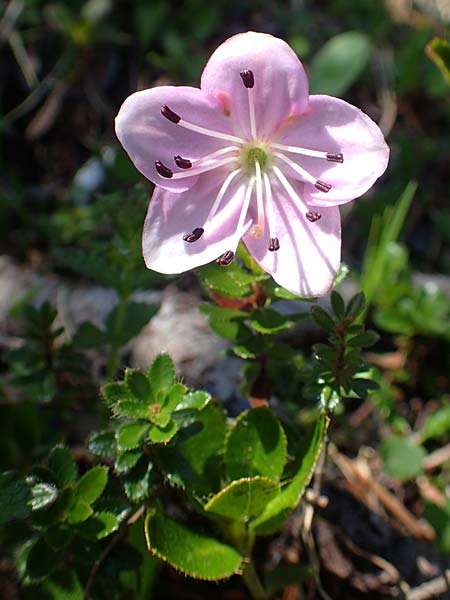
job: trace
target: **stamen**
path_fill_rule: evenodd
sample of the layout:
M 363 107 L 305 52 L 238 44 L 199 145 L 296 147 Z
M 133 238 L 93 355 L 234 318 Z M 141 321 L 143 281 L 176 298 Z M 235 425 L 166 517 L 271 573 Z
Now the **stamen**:
M 180 122 L 181 118 L 180 116 L 170 109 L 167 105 L 163 105 L 161 108 L 161 113 L 165 118 L 174 123 L 177 124 Z
M 274 237 L 276 238 L 270 238 L 268 249 L 271 252 L 279 250 L 280 246 L 278 238 Z
M 326 193 L 329 192 L 332 186 L 329 184 L 320 180 L 316 180 L 309 172 L 299 165 L 287 157 L 280 153 L 275 153 L 275 157 L 276 156 L 285 162 L 294 170 L 302 176 L 302 178 L 311 183 L 319 190 Z
M 325 193 L 328 193 L 332 187 L 331 185 L 327 183 L 320 180 L 317 180 L 314 185 L 315 185 L 316 189 Z
M 270 238 L 276 238 L 274 227 L 274 217 L 273 208 L 272 191 L 269 177 L 265 172 L 264 177 L 265 188 L 267 203 L 266 201 L 267 213 L 267 218 L 269 233 Z
M 217 264 L 221 266 L 228 266 L 233 262 L 234 258 L 235 255 L 233 251 L 229 250 L 223 254 L 216 259 Z
M 233 179 L 235 178 L 240 171 L 240 169 L 237 169 L 229 174 L 222 185 L 211 208 L 205 221 L 205 227 L 209 223 L 216 213 L 219 207 L 221 201 Z
M 276 175 L 288 194 L 297 206 L 301 212 L 307 211 L 308 210 L 305 204 L 298 194 L 296 193 L 294 189 L 280 169 L 276 166 L 272 166 L 273 170 Z
M 163 105 L 161 109 L 161 114 L 170 121 L 183 127 L 202 134 L 205 135 L 237 143 L 243 143 L 243 139 L 236 136 L 211 130 L 207 128 L 187 122 L 174 112 L 166 105 Z
M 241 70 L 240 75 L 248 93 L 249 112 L 250 120 L 250 128 L 253 139 L 257 139 L 256 124 L 255 110 L 253 90 L 254 84 L 254 73 L 250 70 L 246 69 L 242 71 Z
M 308 211 L 305 216 L 311 223 L 317 222 L 321 217 L 322 216 L 320 213 L 312 211 Z
M 276 143 L 272 143 L 271 146 L 276 149 L 289 152 L 312 157 L 326 159 L 327 161 L 343 163 L 344 158 L 342 153 L 332 153 L 314 150 L 293 146 L 280 144 Z
M 172 178 L 173 176 L 173 171 L 162 163 L 162 162 L 158 160 L 156 161 L 155 162 L 155 168 L 157 172 L 161 177 L 168 178 Z
M 249 89 L 254 87 L 254 75 L 252 71 L 247 69 L 244 70 L 239 73 L 241 77 L 245 87 Z
M 169 169 L 163 165 L 160 161 L 155 161 L 160 164 L 159 166 L 155 165 L 158 172 L 162 177 L 169 177 L 173 179 L 181 179 L 201 174 L 220 167 L 230 163 L 236 161 L 236 157 L 230 157 L 217 161 L 212 161 L 211 163 L 191 169 L 185 172 L 178 172 L 174 173 Z M 165 169 L 164 171 L 160 168 L 162 167 Z
M 237 146 L 228 146 L 203 157 L 199 159 L 193 160 L 191 161 L 194 167 L 200 166 L 204 163 L 208 162 L 213 159 L 233 151 L 233 152 L 237 152 L 241 149 Z
M 344 160 L 343 155 L 342 153 L 328 153 L 327 152 L 326 157 L 327 160 L 332 162 L 343 163 Z
M 243 228 L 245 219 L 247 214 L 251 199 L 253 188 L 256 178 L 252 177 L 249 182 L 247 188 L 242 206 L 236 231 L 237 235 L 240 236 Z
M 190 169 L 192 166 L 192 162 L 188 159 L 183 158 L 179 155 L 175 155 L 177 156 L 174 156 L 174 160 L 177 166 L 182 169 Z
M 190 233 L 186 234 L 183 236 L 183 240 L 189 243 L 192 243 L 200 239 L 204 232 L 204 228 L 197 227 Z
M 256 178 L 256 187 L 257 209 L 257 224 L 252 227 L 250 231 L 250 235 L 255 239 L 259 239 L 263 235 L 265 227 L 265 225 L 263 195 L 261 169 L 260 165 L 258 161 L 255 162 Z

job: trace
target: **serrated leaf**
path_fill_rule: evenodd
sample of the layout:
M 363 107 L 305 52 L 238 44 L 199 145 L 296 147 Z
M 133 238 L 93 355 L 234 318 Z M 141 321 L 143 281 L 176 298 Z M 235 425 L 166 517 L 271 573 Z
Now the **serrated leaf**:
M 113 406 L 113 411 L 116 416 L 120 416 L 125 417 L 132 419 L 147 419 L 151 417 L 151 406 L 136 400 L 125 400 L 119 402 Z
M 21 573 L 22 577 L 26 577 L 29 581 L 35 581 L 47 576 L 57 568 L 60 558 L 60 554 L 56 552 L 47 544 L 43 538 L 38 538 L 23 546 L 18 557 L 19 569 Z
M 424 448 L 416 444 L 406 437 L 395 436 L 391 436 L 384 439 L 381 445 L 380 449 L 384 464 L 384 468 L 387 474 L 403 481 L 414 478 L 422 472 L 422 462 L 426 455 Z
M 318 305 L 313 305 L 311 308 L 311 316 L 317 325 L 329 333 L 333 333 L 336 329 L 336 324 L 334 320 L 325 309 Z
M 125 381 L 130 391 L 134 398 L 142 402 L 147 404 L 151 402 L 152 398 L 151 389 L 149 382 L 147 378 L 142 372 L 137 369 L 127 369 L 125 373 Z
M 173 362 L 169 355 L 164 353 L 157 356 L 150 367 L 148 375 L 153 389 L 156 394 L 161 391 L 168 391 L 175 382 L 175 370 Z
M 102 387 L 101 391 L 104 398 L 109 405 L 113 405 L 121 401 L 128 400 L 132 400 L 132 397 L 130 393 L 128 388 L 124 382 L 112 382 L 108 383 Z
M 265 407 L 251 409 L 241 414 L 238 418 L 235 426 L 227 436 L 224 457 L 226 471 L 229 481 L 247 477 L 261 476 L 276 480 L 281 477 L 286 460 L 287 441 L 285 433 L 277 418 Z
M 74 489 L 80 499 L 89 504 L 95 501 L 102 493 L 106 485 L 108 477 L 108 470 L 106 467 L 96 466 L 85 473 L 78 481 Z
M 234 481 L 210 499 L 204 507 L 205 512 L 235 521 L 248 521 L 256 517 L 262 513 L 269 502 L 277 496 L 280 490 L 279 485 L 271 479 L 263 477 L 252 477 Z
M 25 519 L 30 513 L 30 509 L 28 503 L 30 492 L 29 488 L 23 480 L 17 480 L 13 473 L 7 473 L 0 474 L 0 524 L 6 523 L 12 519 Z
M 116 472 L 120 474 L 129 472 L 137 463 L 142 455 L 141 449 L 136 451 L 128 451 L 120 453 L 116 458 L 114 467 Z
M 250 320 L 251 326 L 258 332 L 264 334 L 274 334 L 288 329 L 295 323 L 287 317 L 280 314 L 274 310 L 267 308 L 258 308 L 251 313 Z
M 189 492 L 198 496 L 205 496 L 220 489 L 222 455 L 226 432 L 226 423 L 223 409 L 215 402 L 209 402 L 203 410 L 198 412 L 197 421 L 189 427 L 180 430 L 174 444 L 166 446 L 155 447 L 154 450 L 158 457 L 160 466 L 164 474 L 172 484 L 186 488 Z
M 311 478 L 322 448 L 324 442 L 329 421 L 323 414 L 318 419 L 314 430 L 297 451 L 295 459 L 295 471 L 291 480 L 282 487 L 281 491 L 266 507 L 263 513 L 251 523 L 250 527 L 256 534 L 269 534 L 274 533 L 279 530 L 282 525 L 298 504 Z
M 357 79 L 368 64 L 371 46 L 369 36 L 361 31 L 348 31 L 335 36 L 325 43 L 313 58 L 310 68 L 310 85 L 311 93 L 318 94 L 326 94 L 334 96 L 341 96 Z
M 58 496 L 58 490 L 55 485 L 48 483 L 41 482 L 35 485 L 30 489 L 31 496 L 28 502 L 29 505 L 33 511 L 37 510 L 41 510 L 50 506 L 57 500 Z
M 182 572 L 197 579 L 211 580 L 215 581 L 229 577 L 239 569 L 243 558 L 236 549 L 204 534 L 194 531 L 182 524 L 159 513 L 154 512 L 147 514 L 145 522 L 145 532 L 148 549 L 160 558 Z
M 177 407 L 182 401 L 184 397 L 187 390 L 186 386 L 181 383 L 175 383 L 171 388 L 168 394 L 164 400 L 161 405 L 161 411 L 165 413 L 170 415 Z
M 126 306 L 125 312 L 120 329 L 117 329 L 115 325 L 118 318 L 118 313 L 121 309 L 117 307 L 109 314 L 105 322 L 106 334 L 110 342 L 120 345 L 124 345 L 130 340 L 139 334 L 143 328 L 158 311 L 159 306 L 145 303 L 129 302 Z
M 132 450 L 140 446 L 143 442 L 149 428 L 149 423 L 136 422 L 134 423 L 127 423 L 120 426 L 116 433 L 117 447 L 119 451 Z
M 60 487 L 64 487 L 71 484 L 75 483 L 77 476 L 77 466 L 69 449 L 62 446 L 57 446 L 52 449 L 49 456 L 48 463 L 49 468 L 53 472 Z
M 225 296 L 238 298 L 247 296 L 252 293 L 251 282 L 261 280 L 261 276 L 246 274 L 235 262 L 227 267 L 220 267 L 214 263 L 206 265 L 197 270 L 200 279 L 207 289 L 212 292 Z M 265 275 L 264 279 L 268 278 Z
M 104 431 L 93 434 L 90 439 L 88 445 L 90 451 L 97 456 L 114 459 L 117 455 L 116 440 L 114 431 Z
M 66 513 L 67 517 L 67 522 L 70 524 L 76 524 L 81 523 L 85 521 L 93 514 L 93 510 L 89 503 L 82 500 L 77 500 L 73 505 Z
M 193 391 L 185 394 L 181 402 L 176 407 L 177 412 L 184 410 L 202 410 L 208 403 L 211 399 L 211 395 L 205 391 Z
M 167 443 L 174 437 L 178 430 L 176 423 L 171 419 L 168 424 L 164 427 L 160 427 L 157 425 L 153 424 L 150 430 L 149 434 L 149 438 L 152 443 L 156 444 Z
M 435 64 L 449 85 L 450 83 L 450 45 L 448 41 L 439 37 L 435 37 L 426 45 L 426 52 L 429 57 Z
M 131 502 L 138 503 L 148 499 L 151 493 L 152 474 L 153 466 L 151 462 L 149 462 L 147 458 L 142 457 L 137 464 L 123 479 L 123 484 L 126 495 Z

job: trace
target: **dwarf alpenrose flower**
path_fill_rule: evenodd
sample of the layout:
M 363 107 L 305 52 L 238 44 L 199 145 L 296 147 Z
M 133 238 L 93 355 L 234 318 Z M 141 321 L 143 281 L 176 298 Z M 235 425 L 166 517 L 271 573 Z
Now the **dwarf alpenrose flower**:
M 163 86 L 137 92 L 126 99 L 116 119 L 117 136 L 138 170 L 156 185 L 144 225 L 143 254 L 148 268 L 164 273 L 179 273 L 215 260 L 222 266 L 230 265 L 240 238 L 258 263 L 282 286 L 295 293 L 306 296 L 324 295 L 329 290 L 340 263 L 340 215 L 338 206 L 364 194 L 387 168 L 389 149 L 377 125 L 359 109 L 342 100 L 324 95 L 309 95 L 308 80 L 301 62 L 286 42 L 267 34 L 248 32 L 231 37 L 213 53 L 202 74 L 200 89 L 180 86 Z

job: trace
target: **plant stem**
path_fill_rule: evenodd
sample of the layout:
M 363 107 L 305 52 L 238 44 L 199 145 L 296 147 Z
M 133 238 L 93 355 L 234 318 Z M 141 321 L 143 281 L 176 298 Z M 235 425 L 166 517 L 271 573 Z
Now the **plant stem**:
M 116 377 L 119 364 L 119 356 L 121 345 L 119 339 L 119 337 L 123 327 L 126 314 L 126 310 L 128 301 L 128 294 L 120 294 L 117 309 L 116 317 L 113 325 L 111 349 L 106 370 L 107 377 L 110 381 Z
M 245 566 L 242 575 L 244 581 L 254 600 L 264 600 L 268 597 L 257 574 L 252 560 L 248 558 L 248 562 Z

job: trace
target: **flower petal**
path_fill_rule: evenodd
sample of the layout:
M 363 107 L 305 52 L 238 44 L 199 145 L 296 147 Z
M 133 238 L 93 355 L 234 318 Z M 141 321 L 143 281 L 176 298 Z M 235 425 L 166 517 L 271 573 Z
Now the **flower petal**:
M 343 153 L 344 163 L 330 162 L 324 159 L 311 157 L 285 152 L 285 155 L 305 169 L 316 178 L 333 186 L 327 194 L 318 190 L 310 183 L 305 184 L 303 201 L 314 206 L 331 206 L 348 202 L 364 194 L 385 171 L 389 158 L 389 149 L 379 128 L 367 115 L 353 105 L 337 98 L 321 95 L 312 95 L 310 99 L 309 111 L 294 119 L 276 142 L 282 144 L 333 153 Z M 297 179 L 302 179 L 300 175 L 283 163 L 282 168 L 284 172 Z
M 118 138 L 137 168 L 142 174 L 160 187 L 177 192 L 182 192 L 190 188 L 198 180 L 197 176 L 180 179 L 164 179 L 155 171 L 155 161 L 159 160 L 174 172 L 180 171 L 173 161 L 175 155 L 195 160 L 214 152 L 221 148 L 232 145 L 229 141 L 215 138 L 192 131 L 170 121 L 161 114 L 161 108 L 164 104 L 187 121 L 223 133 L 232 134 L 229 118 L 224 113 L 220 106 L 209 99 L 201 90 L 190 87 L 163 86 L 134 93 L 125 100 L 116 118 L 116 133 Z
M 254 239 L 248 231 L 242 239 L 250 252 L 263 269 L 270 273 L 278 284 L 290 291 L 301 296 L 310 297 L 325 295 L 330 289 L 340 264 L 341 231 L 339 207 L 332 207 L 321 209 L 321 219 L 313 223 L 309 222 L 279 185 L 273 185 L 273 200 L 274 232 L 279 241 L 279 250 L 272 252 L 268 250 L 269 242 L 269 230 L 266 225 L 262 238 Z M 270 214 L 265 198 L 265 215 Z M 297 188 L 302 185 L 293 183 Z
M 250 136 L 249 107 L 247 93 L 240 76 L 241 71 L 248 69 L 254 73 L 254 95 L 256 119 L 256 128 L 261 137 L 268 138 L 292 115 L 302 114 L 308 107 L 308 82 L 303 66 L 294 52 L 283 40 L 264 33 L 248 32 L 233 36 L 218 47 L 209 60 L 202 74 L 201 87 L 211 97 L 227 99 L 233 121 L 241 135 Z
M 235 251 L 242 233 L 236 231 L 247 184 L 240 182 L 232 182 L 224 196 L 217 212 L 210 221 L 201 238 L 193 243 L 189 243 L 183 240 L 183 235 L 204 226 L 208 213 L 226 175 L 222 170 L 201 175 L 195 188 L 187 191 L 182 194 L 178 194 L 156 187 L 152 198 L 144 225 L 143 240 L 143 251 L 145 262 L 148 268 L 162 273 L 171 274 L 180 273 L 212 261 L 228 250 Z M 244 227 L 244 231 L 249 226 L 248 222 Z

